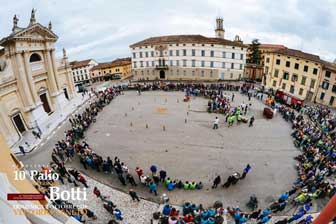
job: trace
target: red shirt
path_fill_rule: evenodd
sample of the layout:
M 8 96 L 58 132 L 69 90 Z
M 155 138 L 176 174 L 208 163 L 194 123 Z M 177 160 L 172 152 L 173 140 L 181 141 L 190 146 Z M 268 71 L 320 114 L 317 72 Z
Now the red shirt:
M 143 170 L 141 169 L 137 169 L 135 170 L 138 175 L 139 176 L 143 175 Z

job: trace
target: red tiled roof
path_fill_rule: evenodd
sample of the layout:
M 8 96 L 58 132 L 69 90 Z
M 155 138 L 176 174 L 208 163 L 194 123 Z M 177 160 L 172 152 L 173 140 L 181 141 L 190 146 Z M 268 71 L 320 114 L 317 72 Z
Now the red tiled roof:
M 336 63 L 332 63 L 327 61 L 323 61 L 322 59 L 323 67 L 326 69 L 331 70 L 335 72 L 336 72 Z
M 70 66 L 74 69 L 76 68 L 80 68 L 83 67 L 88 66 L 88 65 L 92 59 L 88 59 L 86 60 L 78 61 L 74 61 L 70 62 Z
M 213 44 L 226 45 L 242 47 L 247 47 L 247 46 L 240 42 L 236 41 L 231 41 L 226 39 L 218 38 L 211 38 L 200 35 L 169 35 L 167 36 L 151 37 L 131 45 L 130 46 L 131 48 L 149 45 L 169 44 L 184 43 L 188 43 L 209 44 Z
M 131 58 L 129 57 L 125 58 L 119 58 L 113 61 L 109 62 L 100 63 L 92 68 L 91 70 L 103 69 L 115 67 L 119 66 L 123 66 L 130 65 L 131 63 Z
M 260 43 L 259 48 L 275 49 L 287 49 L 287 47 L 283 45 L 275 44 L 261 44 Z
M 311 54 L 297 50 L 286 48 L 284 49 L 279 49 L 271 52 L 273 53 L 285 55 L 296 57 L 308 60 L 313 61 L 320 63 L 323 63 L 318 55 Z

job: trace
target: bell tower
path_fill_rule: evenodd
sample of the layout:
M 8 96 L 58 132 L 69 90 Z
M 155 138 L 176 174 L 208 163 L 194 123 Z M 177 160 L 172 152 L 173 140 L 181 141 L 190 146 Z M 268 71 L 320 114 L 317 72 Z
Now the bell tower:
M 224 39 L 225 29 L 224 31 L 223 24 L 223 18 L 219 17 L 216 20 L 216 27 L 215 32 L 216 38 L 219 38 Z

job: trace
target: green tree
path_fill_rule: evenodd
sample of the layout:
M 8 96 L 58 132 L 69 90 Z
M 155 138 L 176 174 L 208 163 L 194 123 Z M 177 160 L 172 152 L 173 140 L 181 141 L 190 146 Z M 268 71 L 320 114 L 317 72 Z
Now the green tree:
M 261 53 L 259 49 L 260 44 L 258 39 L 254 39 L 253 41 L 252 39 L 252 42 L 249 47 L 250 55 L 249 60 L 248 58 L 248 63 L 260 65 L 261 63 Z

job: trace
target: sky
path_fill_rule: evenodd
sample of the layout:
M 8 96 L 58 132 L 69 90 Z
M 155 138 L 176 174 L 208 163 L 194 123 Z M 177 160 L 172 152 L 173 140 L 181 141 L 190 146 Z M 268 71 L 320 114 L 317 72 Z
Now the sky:
M 324 60 L 333 61 L 336 57 L 336 0 L 283 0 L 279 1 L 273 0 L 14 0 L 0 0 L 0 38 L 4 37 L 10 34 L 12 26 L 12 17 L 17 13 L 19 20 L 18 25 L 25 28 L 28 24 L 32 7 L 36 9 L 36 17 L 38 22 L 47 26 L 50 20 L 53 26 L 53 30 L 59 37 L 56 45 L 58 57 L 62 55 L 62 48 L 66 49 L 70 61 L 92 58 L 100 62 L 108 61 L 117 58 L 131 56 L 129 45 L 150 37 L 164 35 L 189 34 L 199 34 L 210 37 L 214 36 L 215 21 L 216 17 L 224 18 L 225 38 L 233 40 L 236 34 L 246 43 L 250 43 L 254 39 L 259 39 L 260 43 L 282 44 L 288 47 L 319 55 Z

